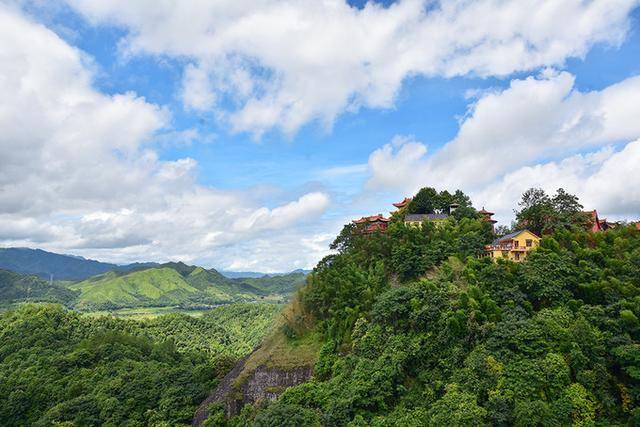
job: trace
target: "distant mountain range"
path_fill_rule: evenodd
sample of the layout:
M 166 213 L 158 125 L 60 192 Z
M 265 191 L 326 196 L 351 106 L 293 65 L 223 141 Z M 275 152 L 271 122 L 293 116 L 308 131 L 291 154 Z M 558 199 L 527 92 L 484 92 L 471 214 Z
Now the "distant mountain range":
M 157 263 L 137 263 L 126 265 L 119 265 L 92 260 L 77 256 L 57 254 L 38 249 L 22 248 L 0 248 L 0 268 L 23 274 L 32 274 L 48 280 L 53 275 L 53 280 L 82 280 L 92 276 L 110 271 L 128 271 L 137 268 L 155 266 Z
M 0 250 L 0 274 L 0 307 L 24 301 L 40 301 L 57 302 L 82 310 L 98 310 L 150 306 L 171 306 L 194 307 L 242 301 L 253 301 L 265 299 L 284 300 L 305 282 L 306 272 L 300 271 L 285 274 L 265 275 L 237 278 L 229 278 L 214 269 L 206 269 L 181 263 L 139 263 L 123 266 L 95 261 L 73 256 L 56 254 L 36 249 L 10 248 Z M 50 283 L 51 274 L 55 280 Z
M 0 268 L 24 274 L 32 274 L 48 280 L 53 276 L 53 280 L 69 280 L 74 281 L 83 280 L 96 275 L 114 271 L 124 272 L 146 268 L 159 266 L 159 263 L 149 262 L 120 265 L 93 260 L 74 255 L 59 254 L 45 251 L 40 249 L 22 248 L 0 248 Z M 273 276 L 286 275 L 291 273 L 281 273 L 269 274 L 258 272 L 243 272 L 221 271 L 222 275 L 228 278 L 257 278 L 265 276 Z M 303 270 L 299 269 L 291 272 L 307 274 L 311 270 Z

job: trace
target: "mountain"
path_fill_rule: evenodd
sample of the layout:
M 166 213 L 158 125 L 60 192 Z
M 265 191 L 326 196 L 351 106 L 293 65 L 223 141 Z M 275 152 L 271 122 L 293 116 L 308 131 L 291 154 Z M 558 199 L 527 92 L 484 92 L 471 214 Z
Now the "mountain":
M 406 426 L 606 426 L 640 425 L 640 231 L 634 226 L 620 226 L 604 231 L 591 231 L 562 220 L 543 198 L 531 203 L 531 212 L 541 212 L 552 227 L 526 257 L 514 260 L 489 258 L 484 245 L 491 242 L 491 223 L 481 218 L 450 218 L 441 224 L 406 225 L 401 215 L 394 215 L 384 232 L 360 233 L 348 223 L 337 238 L 337 252 L 319 262 L 302 290 L 282 314 L 282 325 L 253 354 L 239 362 L 201 407 L 193 421 L 196 426 L 210 413 L 207 425 L 215 425 L 226 416 L 235 416 L 225 425 Z M 243 409 L 242 405 L 272 398 L 291 385 L 276 401 Z
M 31 301 L 36 302 L 51 302 L 69 305 L 76 299 L 78 292 L 47 282 L 36 276 L 32 275 L 28 276 L 5 270 L 0 270 L 0 307 L 7 306 L 17 302 Z
M 0 268 L 13 271 L 19 273 L 36 275 L 47 280 L 53 275 L 54 280 L 83 280 L 89 277 L 115 270 L 126 271 L 138 268 L 147 268 L 158 264 L 152 263 L 137 263 L 123 266 L 109 263 L 105 263 L 76 256 L 52 253 L 40 249 L 20 248 L 0 248 Z
M 214 269 L 207 269 L 178 262 L 162 264 L 153 268 L 142 268 L 127 272 L 113 271 L 91 277 L 85 280 L 68 285 L 69 289 L 79 293 L 74 307 L 84 310 L 148 306 L 191 306 L 220 304 L 241 301 L 254 301 L 266 298 L 287 298 L 296 288 L 304 283 L 305 275 L 298 273 L 274 277 L 235 279 L 228 279 Z

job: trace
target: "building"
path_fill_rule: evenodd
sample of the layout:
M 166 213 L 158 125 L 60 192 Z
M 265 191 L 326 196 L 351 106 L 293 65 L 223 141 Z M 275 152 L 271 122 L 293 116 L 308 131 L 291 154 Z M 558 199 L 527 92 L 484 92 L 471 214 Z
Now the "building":
M 449 216 L 448 214 L 407 214 L 404 218 L 405 225 L 410 226 L 415 226 L 420 227 L 424 221 L 434 222 L 436 226 L 443 224 Z
M 538 236 L 528 230 L 521 230 L 506 235 L 497 239 L 490 245 L 485 246 L 485 255 L 494 259 L 506 259 L 517 262 L 522 261 L 526 259 L 530 251 L 538 247 L 540 240 Z
M 483 220 L 490 223 L 493 231 L 494 229 L 495 231 L 495 224 L 498 222 L 491 217 L 495 214 L 492 212 L 488 211 L 483 207 L 482 206 L 482 210 L 478 211 L 478 212 L 482 217 Z
M 412 198 L 404 198 L 404 200 L 400 202 L 396 203 L 393 203 L 393 206 L 397 208 L 399 210 L 406 207 L 412 200 Z
M 360 232 L 364 234 L 369 234 L 374 232 L 383 231 L 387 229 L 390 219 L 386 218 L 381 214 L 365 217 L 363 217 L 360 219 L 352 221 L 357 227 Z
M 592 232 L 598 232 L 605 231 L 615 226 L 615 224 L 608 222 L 606 218 L 600 219 L 598 215 L 597 210 L 592 210 L 594 211 L 585 212 L 589 217 L 590 221 L 589 222 L 589 230 Z

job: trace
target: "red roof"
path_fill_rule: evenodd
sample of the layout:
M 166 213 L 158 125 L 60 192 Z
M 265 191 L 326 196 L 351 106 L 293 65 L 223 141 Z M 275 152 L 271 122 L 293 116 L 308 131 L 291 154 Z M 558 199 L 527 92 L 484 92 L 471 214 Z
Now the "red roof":
M 404 200 L 400 202 L 396 203 L 393 203 L 393 207 L 394 206 L 397 208 L 401 208 L 405 206 L 409 203 L 411 202 L 412 198 L 404 198 Z
M 368 223 L 378 222 L 382 222 L 386 223 L 390 221 L 390 219 L 386 218 L 383 217 L 381 213 L 377 215 L 367 217 L 363 217 L 357 220 L 353 220 L 352 222 L 356 224 L 360 224 L 370 222 Z
M 640 222 L 639 222 L 635 224 L 636 229 L 640 230 Z
M 486 210 L 485 209 L 483 206 L 482 210 L 479 211 L 480 214 L 485 215 L 494 215 L 494 213 Z

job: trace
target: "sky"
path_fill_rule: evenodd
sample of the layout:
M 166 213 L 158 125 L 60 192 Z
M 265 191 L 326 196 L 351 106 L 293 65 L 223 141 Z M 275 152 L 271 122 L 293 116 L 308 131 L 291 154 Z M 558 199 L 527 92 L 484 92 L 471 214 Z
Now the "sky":
M 494 211 L 501 224 L 509 225 L 521 194 L 531 186 L 554 192 L 559 186 L 579 196 L 583 206 L 613 220 L 640 220 L 640 0 L 411 0 L 377 2 L 333 0 L 0 0 L 0 246 L 34 247 L 118 263 L 175 260 L 224 270 L 278 272 L 311 267 L 329 252 L 329 244 L 345 223 L 365 215 L 390 212 L 394 203 L 426 186 L 449 190 L 462 189 L 476 205 Z

